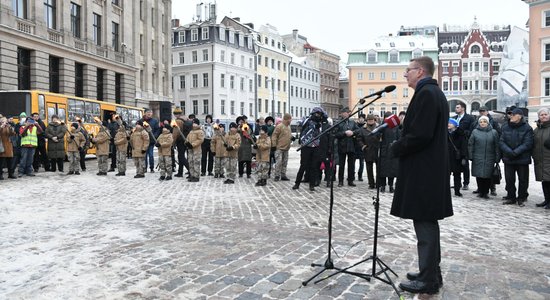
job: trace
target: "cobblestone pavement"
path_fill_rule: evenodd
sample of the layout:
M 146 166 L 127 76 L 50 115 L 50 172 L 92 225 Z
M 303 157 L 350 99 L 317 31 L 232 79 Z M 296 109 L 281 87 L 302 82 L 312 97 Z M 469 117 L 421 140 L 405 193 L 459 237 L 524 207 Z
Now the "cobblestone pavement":
M 341 274 L 316 284 L 302 286 L 302 282 L 321 269 L 310 267 L 311 262 L 322 263 L 326 260 L 329 190 L 324 186 L 311 193 L 304 184 L 299 190 L 291 190 L 292 182 L 275 182 L 269 179 L 266 187 L 254 187 L 255 179 L 238 178 L 235 185 L 224 185 L 221 180 L 202 176 L 199 183 L 190 183 L 180 178 L 170 181 L 158 182 L 159 173 L 147 173 L 145 179 L 135 179 L 132 160 L 126 177 L 95 176 L 96 160 L 88 160 L 88 172 L 78 177 L 40 172 L 34 177 L 0 181 L 0 299 L 398 299 L 392 287 L 378 280 L 369 281 L 347 274 Z M 542 201 L 541 186 L 531 173 L 530 197 L 525 207 L 500 205 L 504 192 L 503 184 L 497 187 L 499 196 L 489 200 L 480 200 L 471 193 L 476 184 L 461 198 L 454 198 L 455 216 L 441 222 L 443 287 L 437 296 L 403 294 L 405 298 L 460 299 L 550 299 L 550 211 L 535 207 L 535 203 Z M 366 182 L 358 182 L 358 187 L 334 188 L 333 259 L 336 267 L 345 267 L 372 255 L 374 219 L 373 190 L 368 190 Z M 398 284 L 407 272 L 417 270 L 416 241 L 411 221 L 389 216 L 392 194 L 384 192 L 381 196 L 378 256 L 401 277 L 390 277 Z M 299 155 L 291 149 L 288 175 L 293 180 L 297 170 Z M 370 260 L 353 269 L 358 272 L 371 273 L 371 264 Z

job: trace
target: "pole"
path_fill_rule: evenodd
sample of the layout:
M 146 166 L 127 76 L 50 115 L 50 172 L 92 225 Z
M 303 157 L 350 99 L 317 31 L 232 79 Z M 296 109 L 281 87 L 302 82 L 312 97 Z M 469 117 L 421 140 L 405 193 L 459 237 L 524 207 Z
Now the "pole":
M 275 90 L 274 85 L 275 79 L 273 78 L 271 79 L 272 93 L 272 116 L 275 120 Z

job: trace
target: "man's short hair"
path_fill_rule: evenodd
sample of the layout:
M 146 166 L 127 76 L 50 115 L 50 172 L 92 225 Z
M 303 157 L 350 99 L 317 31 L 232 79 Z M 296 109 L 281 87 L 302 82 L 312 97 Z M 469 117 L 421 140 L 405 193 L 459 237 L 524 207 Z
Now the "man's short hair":
M 420 67 L 426 71 L 430 76 L 433 76 L 435 69 L 434 63 L 432 59 L 433 58 L 431 58 L 427 56 L 423 56 L 415 58 L 414 58 L 409 61 L 411 62 L 415 62 L 420 65 Z
M 465 111 L 466 109 L 466 104 L 463 102 L 458 102 L 457 105 L 461 106 Z

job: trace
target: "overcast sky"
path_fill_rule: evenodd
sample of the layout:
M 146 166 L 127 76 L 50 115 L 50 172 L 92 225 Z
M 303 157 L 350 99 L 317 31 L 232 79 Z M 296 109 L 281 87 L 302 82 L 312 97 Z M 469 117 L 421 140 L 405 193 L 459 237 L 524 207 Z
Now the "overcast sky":
M 242 22 L 247 23 L 252 22 L 258 29 L 260 24 L 268 23 L 277 27 L 280 34 L 289 34 L 294 29 L 298 29 L 300 34 L 307 37 L 309 43 L 341 56 L 342 61 L 347 61 L 347 51 L 364 48 L 365 41 L 391 33 L 395 34 L 401 25 L 411 26 L 435 25 L 440 27 L 444 24 L 466 26 L 472 25 L 475 16 L 480 25 L 511 25 L 525 29 L 529 6 L 520 0 L 463 0 L 459 1 L 431 0 L 414 1 L 406 0 L 368 1 L 352 0 L 217 0 L 218 22 L 225 16 L 240 17 Z M 172 17 L 180 19 L 182 24 L 190 23 L 196 13 L 196 4 L 215 2 L 206 0 L 172 0 Z

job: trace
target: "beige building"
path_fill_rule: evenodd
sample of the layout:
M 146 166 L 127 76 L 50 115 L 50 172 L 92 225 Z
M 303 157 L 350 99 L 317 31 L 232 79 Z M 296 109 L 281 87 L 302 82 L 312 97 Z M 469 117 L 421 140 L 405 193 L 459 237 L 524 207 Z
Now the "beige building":
M 535 112 L 542 107 L 550 107 L 550 1 L 546 0 L 522 0 L 529 5 L 529 44 L 530 48 L 529 55 L 529 70 L 528 107 L 531 112 Z
M 171 0 L 143 0 L 139 1 L 117 0 L 47 0 L 41 1 L 19 0 L 1 0 L 0 23 L 0 90 L 23 90 L 36 89 L 143 107 L 158 107 L 158 101 L 171 101 L 170 24 Z

